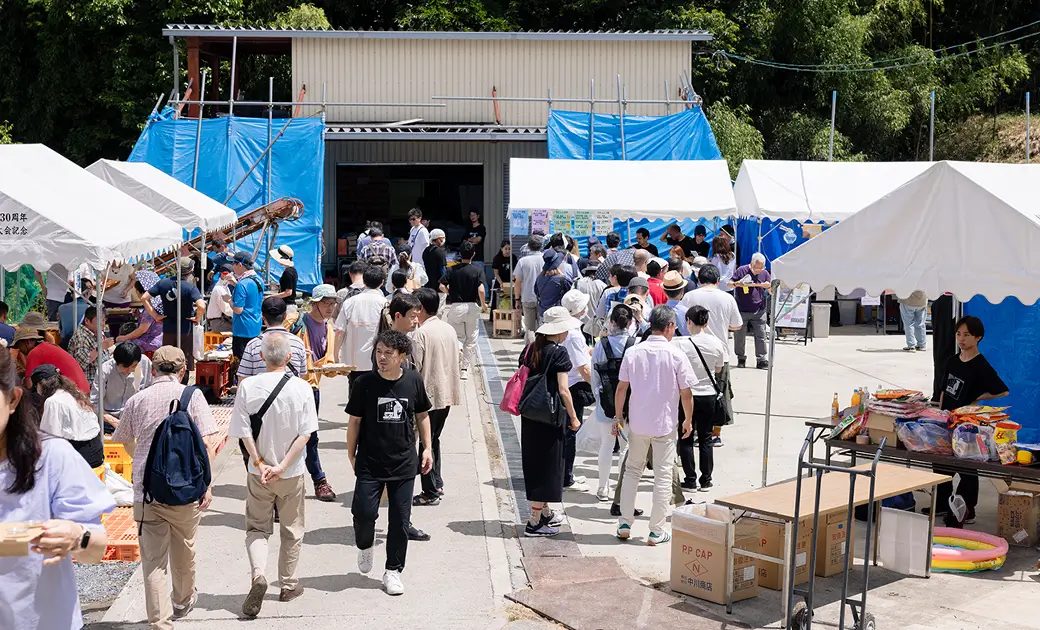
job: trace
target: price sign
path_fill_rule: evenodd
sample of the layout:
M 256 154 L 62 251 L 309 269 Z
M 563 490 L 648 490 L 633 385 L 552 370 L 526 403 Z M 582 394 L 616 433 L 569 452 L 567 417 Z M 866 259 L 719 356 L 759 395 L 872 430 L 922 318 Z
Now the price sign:
M 526 235 L 530 234 L 530 223 L 529 214 L 526 209 L 516 209 L 511 211 L 510 216 L 510 235 Z
M 574 235 L 579 236 L 589 236 L 593 235 L 592 216 L 592 211 L 575 211 L 573 221 Z
M 548 235 L 550 232 L 549 210 L 533 210 L 530 214 L 530 228 L 532 233 L 539 231 L 544 235 Z

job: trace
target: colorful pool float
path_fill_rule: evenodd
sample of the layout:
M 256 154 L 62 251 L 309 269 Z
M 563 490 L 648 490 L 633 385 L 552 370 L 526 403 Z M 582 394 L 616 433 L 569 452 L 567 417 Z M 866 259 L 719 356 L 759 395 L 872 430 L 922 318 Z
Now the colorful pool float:
M 1007 541 L 1001 538 L 980 532 L 953 528 L 935 527 L 932 554 L 932 570 L 943 572 L 972 572 L 998 569 L 1003 566 L 1009 547 Z

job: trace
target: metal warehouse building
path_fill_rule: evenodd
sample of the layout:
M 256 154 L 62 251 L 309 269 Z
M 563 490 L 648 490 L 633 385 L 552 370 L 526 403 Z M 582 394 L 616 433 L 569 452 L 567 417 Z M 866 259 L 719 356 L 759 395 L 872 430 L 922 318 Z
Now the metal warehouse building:
M 337 239 L 362 229 L 366 220 L 382 220 L 392 236 L 407 235 L 406 211 L 418 204 L 434 226 L 446 230 L 450 246 L 461 242 L 470 210 L 481 212 L 486 228 L 485 259 L 490 260 L 503 236 L 509 189 L 508 165 L 510 157 L 547 157 L 545 124 L 551 108 L 637 115 L 665 115 L 690 75 L 694 43 L 712 39 L 705 31 L 573 32 L 439 32 L 235 29 L 200 25 L 170 25 L 163 32 L 174 45 L 174 64 L 179 65 L 178 51 L 186 48 L 188 77 L 199 86 L 201 68 L 208 67 L 211 84 L 206 87 L 206 101 L 230 101 L 230 95 L 218 93 L 220 67 L 231 67 L 231 91 L 241 100 L 240 81 L 250 55 L 291 55 L 292 93 L 296 100 L 314 104 L 298 107 L 296 115 L 322 115 L 326 119 L 325 202 L 324 230 L 326 265 L 337 261 Z M 246 113 L 246 107 L 233 106 L 236 114 Z M 266 116 L 266 108 L 251 113 Z

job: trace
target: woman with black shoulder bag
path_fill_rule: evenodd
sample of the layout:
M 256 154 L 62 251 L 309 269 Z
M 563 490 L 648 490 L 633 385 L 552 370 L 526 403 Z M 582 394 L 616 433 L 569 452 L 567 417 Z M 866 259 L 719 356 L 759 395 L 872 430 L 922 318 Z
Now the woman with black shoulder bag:
M 712 433 L 714 426 L 724 424 L 726 416 L 722 392 L 717 379 L 725 364 L 726 348 L 723 342 L 707 331 L 709 311 L 701 306 L 692 306 L 685 313 L 690 336 L 676 337 L 672 341 L 688 356 L 698 382 L 692 387 L 694 398 L 693 422 L 695 430 L 689 437 L 683 438 L 681 428 L 684 418 L 680 417 L 680 432 L 678 444 L 678 452 L 684 475 L 683 488 L 707 492 L 712 486 L 713 458 Z M 700 462 L 700 475 L 698 480 L 694 449 L 694 434 L 698 443 Z
M 560 345 L 570 331 L 572 318 L 565 307 L 553 307 L 545 311 L 542 325 L 537 329 L 535 340 L 526 347 L 520 358 L 520 365 L 529 371 L 520 400 L 522 468 L 524 473 L 526 497 L 531 504 L 532 512 L 525 529 L 525 535 L 531 537 L 545 537 L 557 535 L 563 516 L 554 512 L 547 504 L 562 501 L 564 478 L 564 456 L 566 429 L 577 430 L 580 426 L 568 386 L 568 374 L 572 366 L 566 349 Z

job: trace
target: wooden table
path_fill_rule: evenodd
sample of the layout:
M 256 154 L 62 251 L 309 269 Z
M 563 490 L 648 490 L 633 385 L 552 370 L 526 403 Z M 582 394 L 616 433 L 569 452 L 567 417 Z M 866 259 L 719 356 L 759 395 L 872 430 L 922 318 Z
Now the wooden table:
M 732 575 L 734 554 L 781 564 L 783 574 L 781 627 L 786 627 L 789 613 L 787 604 L 792 586 L 790 580 L 793 526 L 796 519 L 812 515 L 816 496 L 816 483 L 803 483 L 799 508 L 795 510 L 796 480 L 781 483 L 715 500 L 715 504 L 732 509 L 735 514 L 749 512 L 781 521 L 784 525 L 783 558 L 732 548 L 735 535 L 734 520 L 727 525 L 727 565 L 726 590 L 727 613 L 732 612 Z M 874 499 L 879 506 L 881 500 L 915 490 L 932 489 L 932 507 L 929 517 L 929 541 L 933 535 L 935 506 L 935 488 L 938 484 L 950 481 L 950 476 L 885 464 L 877 464 Z M 849 477 L 840 473 L 822 474 L 820 493 L 819 514 L 824 515 L 849 509 Z M 853 507 L 867 504 L 869 500 L 869 480 L 859 480 L 855 488 Z M 926 578 L 930 575 L 931 545 L 927 545 Z M 875 522 L 874 562 L 877 562 L 877 537 L 880 523 Z M 870 469 L 868 464 L 858 468 Z

